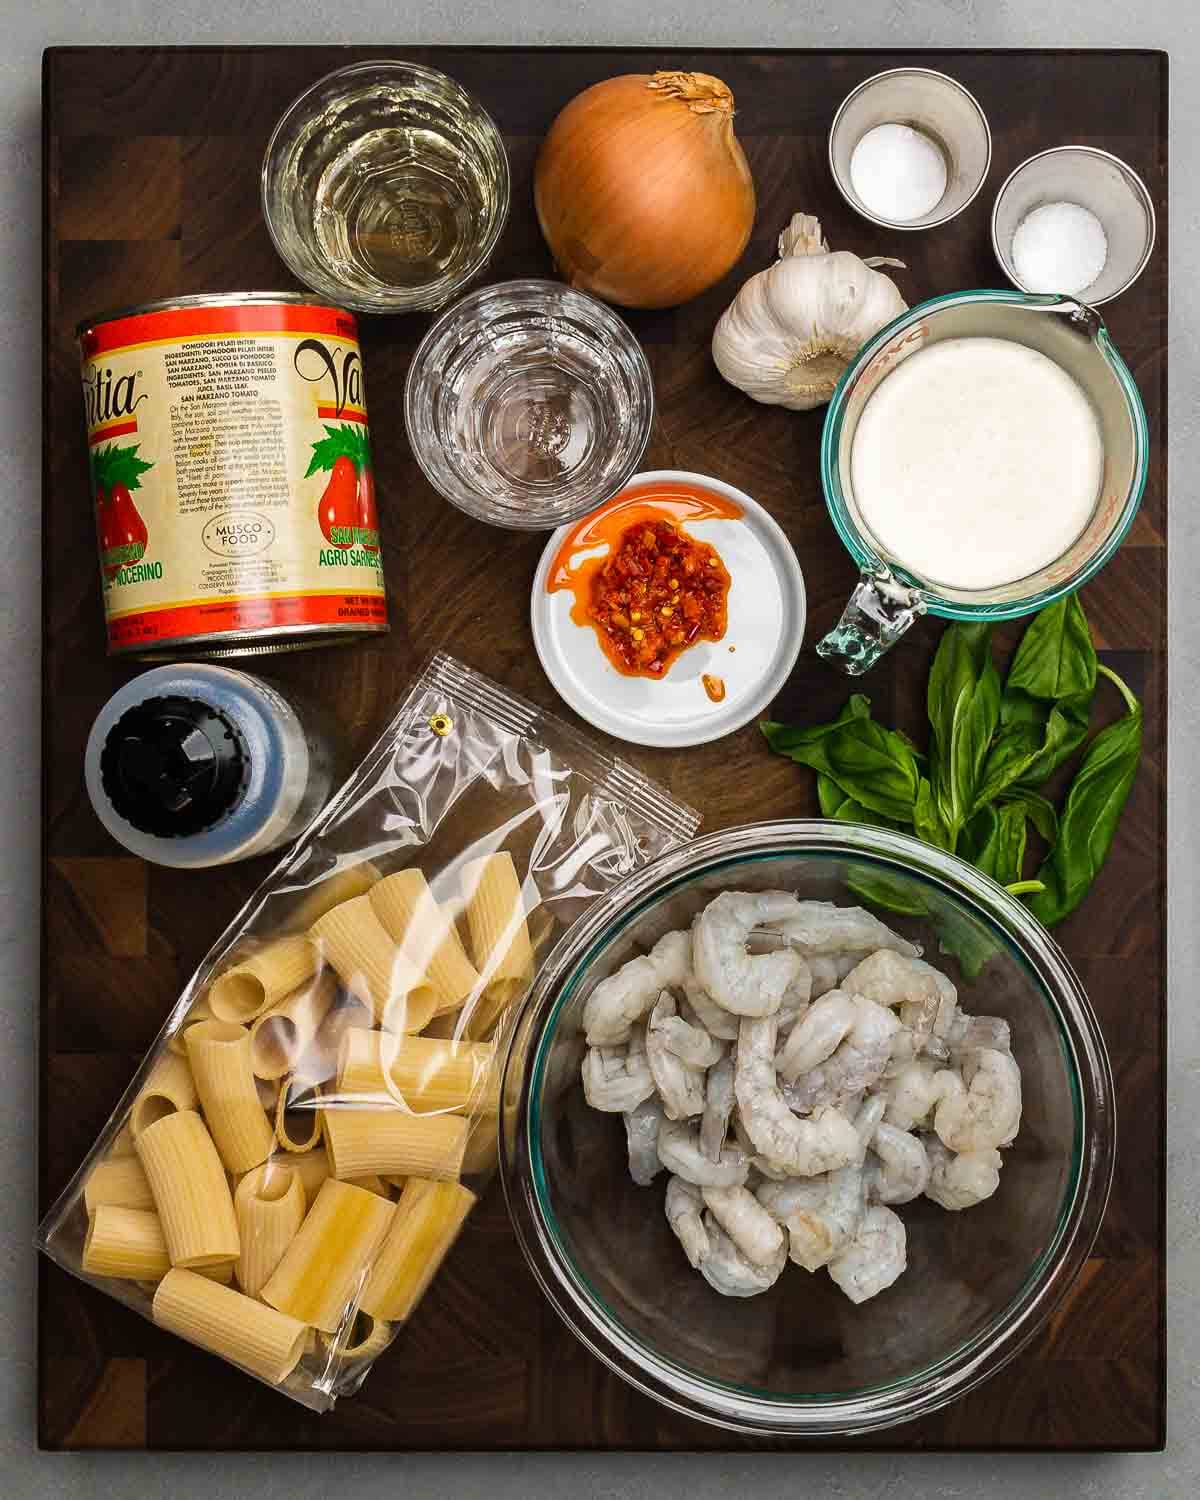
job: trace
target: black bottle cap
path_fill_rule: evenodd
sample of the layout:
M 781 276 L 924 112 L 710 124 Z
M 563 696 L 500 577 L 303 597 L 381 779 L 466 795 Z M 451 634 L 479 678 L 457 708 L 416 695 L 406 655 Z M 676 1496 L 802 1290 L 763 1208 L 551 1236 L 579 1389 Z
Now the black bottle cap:
M 219 823 L 241 799 L 249 771 L 248 748 L 235 727 L 221 712 L 198 700 L 176 696 L 151 698 L 127 710 L 108 733 L 100 758 L 101 784 L 115 811 L 135 828 L 147 834 L 166 838 L 192 836 Z

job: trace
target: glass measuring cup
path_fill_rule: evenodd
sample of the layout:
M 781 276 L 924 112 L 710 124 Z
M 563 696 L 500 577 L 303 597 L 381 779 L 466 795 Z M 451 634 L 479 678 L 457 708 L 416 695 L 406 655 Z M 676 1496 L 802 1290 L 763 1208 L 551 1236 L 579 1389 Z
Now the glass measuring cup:
M 932 299 L 911 308 L 865 344 L 843 376 L 828 409 L 822 436 L 821 471 L 827 506 L 839 536 L 863 573 L 837 626 L 817 644 L 817 652 L 854 676 L 867 671 L 923 613 L 965 621 L 1001 620 L 1032 613 L 1081 586 L 1108 561 L 1125 535 L 1139 506 L 1147 475 L 1148 435 L 1144 409 L 1132 375 L 1114 347 L 1098 313 L 1073 298 L 975 289 Z M 1090 400 L 1099 422 L 1104 455 L 1100 499 L 1087 525 L 1066 551 L 1033 575 L 985 589 L 965 589 L 918 575 L 874 537 L 856 506 L 851 479 L 851 453 L 858 420 L 879 382 L 905 359 L 934 342 L 961 337 L 993 337 L 1017 342 L 1040 351 L 1072 376 Z

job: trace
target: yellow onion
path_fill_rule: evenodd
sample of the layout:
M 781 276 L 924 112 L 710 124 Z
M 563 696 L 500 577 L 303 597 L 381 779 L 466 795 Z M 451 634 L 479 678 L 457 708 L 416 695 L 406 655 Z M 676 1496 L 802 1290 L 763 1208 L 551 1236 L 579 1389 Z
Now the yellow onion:
M 571 284 L 621 306 L 647 308 L 674 306 L 696 296 L 727 274 L 746 248 L 755 216 L 755 191 L 747 161 L 733 130 L 733 96 L 724 82 L 703 73 L 662 72 L 618 76 L 588 88 L 569 103 L 556 118 L 539 154 L 534 181 L 535 206 L 541 228 L 561 274 Z

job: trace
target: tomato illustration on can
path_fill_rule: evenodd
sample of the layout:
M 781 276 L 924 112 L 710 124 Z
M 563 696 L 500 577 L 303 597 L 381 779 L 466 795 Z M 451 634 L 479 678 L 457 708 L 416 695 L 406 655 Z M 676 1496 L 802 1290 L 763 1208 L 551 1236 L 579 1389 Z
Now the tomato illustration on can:
M 101 566 L 106 583 L 111 583 L 123 566 L 141 561 L 147 550 L 149 539 L 148 531 L 131 492 L 141 488 L 140 477 L 155 466 L 138 458 L 138 444 L 126 445 L 111 443 L 90 454 L 92 489 L 95 499 L 97 531 Z
M 336 427 L 325 425 L 325 437 L 312 444 L 313 452 L 305 478 L 321 473 L 329 473 L 329 479 L 318 503 L 318 520 L 322 533 L 331 546 L 346 550 L 355 546 L 374 552 L 379 550 L 378 521 L 374 496 L 374 481 L 369 439 L 365 428 L 344 423 Z

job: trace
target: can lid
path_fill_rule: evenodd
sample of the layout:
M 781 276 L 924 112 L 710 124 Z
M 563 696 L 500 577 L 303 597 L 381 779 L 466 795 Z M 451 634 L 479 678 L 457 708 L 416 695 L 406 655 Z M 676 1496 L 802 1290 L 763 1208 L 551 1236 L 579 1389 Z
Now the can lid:
M 235 725 L 222 712 L 199 700 L 175 695 L 147 699 L 127 710 L 108 733 L 101 752 L 100 769 L 103 789 L 116 813 L 141 832 L 164 838 L 188 837 L 211 828 L 229 814 L 243 795 L 249 772 L 249 751 Z

